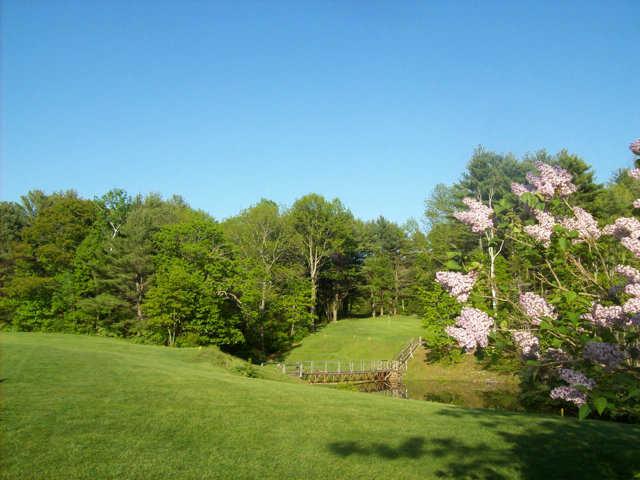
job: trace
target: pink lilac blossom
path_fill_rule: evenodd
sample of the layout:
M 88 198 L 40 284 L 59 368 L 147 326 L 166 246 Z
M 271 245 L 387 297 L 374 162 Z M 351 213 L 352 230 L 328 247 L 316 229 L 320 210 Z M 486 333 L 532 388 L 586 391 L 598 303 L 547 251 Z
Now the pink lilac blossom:
M 516 196 L 520 197 L 524 194 L 527 193 L 531 193 L 534 191 L 532 187 L 515 182 L 511 182 L 511 190 Z
M 539 358 L 539 339 L 528 331 L 516 331 L 512 333 L 512 335 L 514 341 L 521 352 L 524 358 Z
M 627 314 L 635 314 L 640 313 L 640 298 L 634 297 L 625 302 L 622 307 L 623 311 Z
M 571 386 L 573 387 L 577 386 L 581 386 L 589 390 L 593 389 L 596 385 L 596 382 L 588 377 L 582 373 L 568 368 L 562 368 L 558 370 L 558 372 L 560 378 Z
M 547 301 L 542 297 L 532 292 L 521 293 L 519 300 L 520 305 L 526 315 L 531 319 L 531 323 L 535 325 L 540 325 L 543 317 L 546 317 L 556 319 L 557 315 L 554 310 L 553 306 L 549 305 Z
M 551 390 L 550 394 L 550 398 L 554 399 L 563 400 L 575 404 L 576 406 L 580 406 L 586 403 L 587 399 L 587 395 L 579 390 L 573 387 L 567 386 L 560 386 Z
M 541 162 L 536 162 L 536 167 L 541 175 L 536 176 L 529 172 L 526 177 L 529 182 L 538 194 L 546 198 L 551 198 L 556 194 L 563 198 L 576 192 L 577 188 L 572 182 L 572 175 L 566 170 L 556 166 L 552 166 Z
M 436 273 L 436 281 L 451 295 L 456 298 L 457 302 L 463 303 L 467 301 L 470 293 L 477 279 L 477 273 L 473 271 L 466 274 L 456 272 L 440 271 Z
M 578 231 L 579 239 L 574 239 L 573 243 L 578 243 L 586 241 L 596 240 L 601 236 L 601 232 L 596 221 L 590 213 L 583 209 L 577 206 L 572 208 L 574 214 L 574 218 L 566 218 L 561 221 L 561 225 L 570 230 Z
M 581 318 L 601 327 L 610 327 L 622 321 L 625 317 L 623 309 L 621 306 L 610 306 L 606 307 L 593 302 L 591 312 L 583 314 Z
M 624 287 L 624 292 L 634 297 L 640 297 L 640 283 L 630 283 Z
M 640 240 L 636 238 L 627 237 L 620 239 L 620 243 L 628 249 L 632 253 L 638 258 L 640 258 Z
M 583 357 L 588 360 L 598 363 L 610 368 L 615 368 L 625 359 L 625 355 L 618 345 L 604 342 L 590 342 L 585 345 L 583 352 Z
M 637 209 L 640 208 L 640 199 L 635 199 L 633 203 L 633 207 Z
M 455 326 L 450 326 L 445 328 L 446 333 L 458 342 L 459 346 L 467 350 L 471 350 L 477 347 L 486 347 L 488 344 L 488 338 L 489 332 L 495 321 L 484 312 L 478 309 L 469 307 L 464 307 L 461 312 L 459 317 L 457 317 Z
M 546 247 L 550 246 L 550 241 L 555 223 L 555 219 L 552 215 L 540 210 L 535 210 L 534 214 L 539 223 L 536 225 L 529 225 L 524 227 L 525 232 Z
M 640 168 L 634 168 L 628 172 L 629 176 L 634 179 L 640 179 Z
M 633 154 L 640 156 L 640 138 L 630 144 L 629 148 Z
M 640 284 L 640 271 L 630 266 L 622 265 L 617 265 L 615 268 L 615 272 L 620 275 L 626 278 L 629 283 L 636 283 Z
M 614 223 L 603 228 L 602 233 L 608 235 L 612 235 L 619 239 L 629 238 L 633 238 L 637 239 L 640 238 L 640 221 L 632 217 L 621 217 L 616 219 Z
M 463 223 L 469 225 L 474 233 L 481 233 L 493 226 L 493 222 L 491 218 L 493 211 L 492 209 L 486 206 L 481 202 L 469 197 L 467 197 L 462 200 L 465 205 L 469 207 L 469 210 L 456 212 L 452 215 L 457 219 Z
M 614 223 L 605 227 L 602 231 L 605 234 L 614 236 L 620 240 L 621 244 L 633 253 L 636 257 L 640 257 L 640 221 L 631 217 L 622 217 L 617 219 Z

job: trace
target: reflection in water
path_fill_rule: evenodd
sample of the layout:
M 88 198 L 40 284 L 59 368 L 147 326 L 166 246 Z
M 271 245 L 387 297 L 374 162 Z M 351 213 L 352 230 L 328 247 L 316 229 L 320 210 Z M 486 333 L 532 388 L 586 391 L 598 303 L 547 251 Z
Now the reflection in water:
M 518 400 L 518 389 L 516 385 L 495 382 L 450 381 L 414 381 L 406 383 L 408 394 L 408 398 L 425 400 L 451 404 L 473 408 L 483 408 L 518 411 L 523 409 Z
M 394 386 L 384 383 L 364 383 L 359 385 L 358 390 L 366 392 L 376 392 L 395 397 L 430 401 L 450 404 L 472 408 L 481 408 L 516 411 L 524 410 L 518 400 L 518 390 L 516 385 L 496 382 L 448 381 L 409 381 Z

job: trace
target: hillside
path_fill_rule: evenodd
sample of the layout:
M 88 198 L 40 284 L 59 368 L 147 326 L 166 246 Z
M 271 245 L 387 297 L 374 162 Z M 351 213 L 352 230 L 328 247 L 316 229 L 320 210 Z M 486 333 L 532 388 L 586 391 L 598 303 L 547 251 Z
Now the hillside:
M 373 360 L 392 359 L 409 340 L 424 334 L 420 318 L 407 316 L 386 316 L 373 318 L 344 319 L 327 325 L 319 331 L 305 338 L 303 342 L 291 351 L 286 359 L 290 361 L 301 360 L 351 360 L 369 359 Z
M 176 349 L 132 344 L 121 340 L 81 336 L 1 333 L 2 350 L 2 457 L 1 479 L 49 479 L 248 478 L 400 478 L 404 479 L 457 478 L 630 478 L 640 470 L 640 460 L 634 447 L 640 440 L 640 428 L 627 425 L 462 409 L 433 403 L 393 399 L 382 396 L 320 388 L 238 375 L 247 367 L 212 349 Z

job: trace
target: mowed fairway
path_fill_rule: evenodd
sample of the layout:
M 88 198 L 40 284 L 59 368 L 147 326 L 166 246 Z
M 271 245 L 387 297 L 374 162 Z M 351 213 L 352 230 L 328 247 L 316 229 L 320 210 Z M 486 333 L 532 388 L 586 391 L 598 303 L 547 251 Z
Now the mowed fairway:
M 411 401 L 263 379 L 248 378 L 235 374 L 206 349 L 176 349 L 132 344 L 119 340 L 83 336 L 1 333 L 2 356 L 1 477 L 15 479 L 188 479 L 377 478 L 418 479 L 444 478 L 603 479 L 629 479 L 640 470 L 640 430 L 637 426 L 462 409 L 421 401 Z
M 345 319 L 328 325 L 317 332 L 305 338 L 301 345 L 291 351 L 287 358 L 288 361 L 305 360 L 390 360 L 401 350 L 404 345 L 414 338 L 423 335 L 424 330 L 421 324 L 422 320 L 418 317 L 400 316 L 386 316 L 384 317 L 353 319 Z

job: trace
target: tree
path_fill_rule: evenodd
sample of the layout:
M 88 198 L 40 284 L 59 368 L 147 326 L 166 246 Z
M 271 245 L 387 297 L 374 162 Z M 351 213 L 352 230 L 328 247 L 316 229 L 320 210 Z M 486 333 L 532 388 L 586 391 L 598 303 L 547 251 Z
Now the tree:
M 296 234 L 295 239 L 299 254 L 306 263 L 310 280 L 311 294 L 311 313 L 316 314 L 318 298 L 318 287 L 321 269 L 328 260 L 332 254 L 339 252 L 348 235 L 348 224 L 352 219 L 352 215 L 337 198 L 330 202 L 316 194 L 309 194 L 297 200 L 293 205 L 288 215 L 293 229 Z
M 10 260 L 12 267 L 12 275 L 3 286 L 3 309 L 17 327 L 27 329 L 66 329 L 65 322 L 72 313 L 63 307 L 74 304 L 75 293 L 69 275 L 73 268 L 73 262 L 77 247 L 91 230 L 96 218 L 95 205 L 90 201 L 81 199 L 72 191 L 46 196 L 37 190 L 24 198 L 27 225 L 20 230 L 20 240 L 11 243 Z
M 158 272 L 142 308 L 149 315 L 148 325 L 155 333 L 165 338 L 167 344 L 172 346 L 184 331 L 193 335 L 195 343 L 212 343 L 220 345 L 236 344 L 244 340 L 238 327 L 240 301 L 232 290 L 232 283 L 235 268 L 230 250 L 224 239 L 220 228 L 213 220 L 204 215 L 196 214 L 181 222 L 164 226 L 153 238 L 158 251 L 156 259 Z
M 281 265 L 287 249 L 287 243 L 286 226 L 277 205 L 271 201 L 263 199 L 257 204 L 243 211 L 239 215 L 228 220 L 224 226 L 226 232 L 229 238 L 238 250 L 240 262 L 240 288 L 244 315 L 251 327 L 257 325 L 259 340 L 262 352 L 266 352 L 265 337 L 265 325 L 268 316 L 267 311 L 277 294 L 275 277 L 277 268 Z
M 112 189 L 101 197 L 95 200 L 100 212 L 101 219 L 110 227 L 111 235 L 111 239 L 115 238 L 118 234 L 122 226 L 126 221 L 128 215 L 133 205 L 131 197 L 123 189 Z

